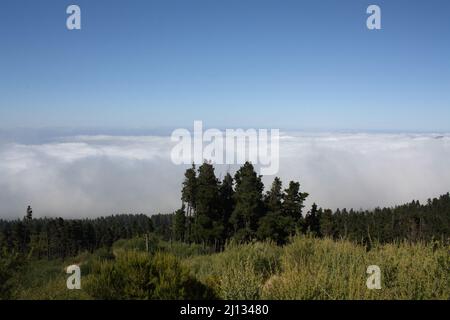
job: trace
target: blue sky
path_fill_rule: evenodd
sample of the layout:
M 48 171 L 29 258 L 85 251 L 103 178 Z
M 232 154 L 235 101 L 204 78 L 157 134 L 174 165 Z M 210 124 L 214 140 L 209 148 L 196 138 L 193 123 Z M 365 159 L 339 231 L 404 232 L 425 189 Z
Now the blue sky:
M 206 126 L 284 128 L 288 129 L 353 130 L 450 131 L 450 1 L 381 1 L 195 0 L 104 1 L 96 0 L 48 0 L 38 1 L 4 0 L 0 4 L 0 128 L 24 127 L 104 127 L 143 128 L 190 126 L 195 119 L 203 120 Z M 66 7 L 71 4 L 80 5 L 82 12 L 82 30 L 69 32 L 66 28 Z M 382 30 L 370 31 L 366 28 L 366 7 L 377 3 L 382 9 Z

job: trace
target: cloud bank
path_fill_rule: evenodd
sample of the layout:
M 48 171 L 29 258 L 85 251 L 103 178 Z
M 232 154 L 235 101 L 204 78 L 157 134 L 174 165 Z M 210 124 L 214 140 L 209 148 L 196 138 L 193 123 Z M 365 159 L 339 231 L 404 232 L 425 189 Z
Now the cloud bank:
M 23 217 L 27 204 L 32 206 L 36 216 L 89 217 L 121 213 L 146 213 L 171 212 L 180 206 L 180 187 L 186 167 L 172 164 L 170 154 L 173 143 L 166 136 L 127 136 L 86 135 L 51 139 L 51 141 L 29 143 L 5 141 L 0 143 L 0 218 Z M 314 201 L 323 207 L 338 208 L 372 208 L 378 206 L 390 206 L 416 199 L 424 201 L 428 198 L 450 191 L 450 134 L 371 134 L 317 133 L 311 134 L 291 132 L 284 133 L 280 139 L 280 168 L 279 175 L 286 186 L 289 180 L 300 180 L 303 190 L 309 193 L 308 206 Z M 236 167 L 217 166 L 217 175 L 222 176 L 227 171 L 234 173 Z M 274 176 L 267 176 L 262 179 L 268 187 Z

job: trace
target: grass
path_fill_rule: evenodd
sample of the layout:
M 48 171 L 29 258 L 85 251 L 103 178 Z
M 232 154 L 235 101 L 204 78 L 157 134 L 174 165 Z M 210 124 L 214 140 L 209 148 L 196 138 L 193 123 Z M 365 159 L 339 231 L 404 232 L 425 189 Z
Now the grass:
M 184 260 L 184 262 L 195 276 L 201 281 L 212 288 L 221 299 L 258 299 L 260 296 L 263 282 L 273 274 L 279 272 L 281 248 L 272 243 L 267 242 L 263 243 L 259 242 L 238 245 L 236 244 L 229 244 L 223 252 L 216 254 L 192 257 Z
M 257 242 L 245 244 L 229 243 L 223 252 L 210 254 L 200 246 L 176 243 L 158 242 L 155 255 L 160 255 L 157 262 L 147 262 L 145 257 L 138 258 L 145 262 L 144 266 L 151 266 L 158 279 L 156 284 L 171 294 L 162 293 L 156 296 L 160 298 L 180 295 L 176 282 L 170 280 L 177 278 L 176 273 L 183 273 L 183 278 L 178 282 L 184 285 L 181 296 L 190 288 L 186 283 L 201 284 L 207 288 L 219 299 L 441 299 L 450 300 L 450 260 L 449 247 L 438 243 L 398 243 L 382 245 L 373 245 L 370 250 L 363 246 L 344 240 L 319 239 L 308 236 L 298 236 L 291 239 L 290 243 L 281 248 L 270 242 Z M 21 299 L 90 299 L 103 296 L 97 292 L 93 296 L 84 288 L 100 279 L 101 275 L 96 269 L 100 262 L 103 271 L 114 270 L 129 270 L 129 261 L 133 270 L 140 270 L 141 263 L 136 263 L 138 257 L 129 256 L 130 253 L 144 255 L 142 240 L 136 239 L 129 241 L 121 241 L 114 246 L 115 258 L 103 250 L 93 254 L 85 254 L 64 262 L 59 260 L 47 261 L 43 260 L 30 262 L 25 269 L 16 275 L 14 298 Z M 66 290 L 66 276 L 64 267 L 75 262 L 80 263 L 82 267 L 82 290 Z M 139 272 L 133 275 L 127 271 L 118 274 L 117 281 L 128 278 L 127 283 L 137 283 L 132 288 L 136 293 L 124 297 L 115 293 L 114 298 L 146 297 L 147 293 L 139 292 L 141 280 Z M 378 265 L 381 270 L 381 290 L 369 290 L 366 286 L 367 277 L 366 270 L 369 265 Z M 101 286 L 108 286 L 108 282 L 102 281 Z M 117 257 L 125 255 L 126 259 Z
M 258 243 L 227 248 L 224 252 L 206 257 L 197 257 L 186 260 L 195 276 L 206 283 L 212 283 L 221 298 L 226 299 L 386 299 L 450 299 L 450 256 L 448 247 L 436 244 L 416 244 L 400 243 L 374 246 L 369 252 L 365 247 L 344 240 L 318 239 L 306 236 L 299 236 L 292 239 L 291 243 L 282 248 L 266 243 Z M 382 289 L 378 290 L 369 290 L 366 285 L 367 277 L 366 270 L 369 265 L 378 265 L 381 270 Z
M 90 299 L 85 290 L 68 290 L 66 284 L 68 275 L 64 268 L 81 260 L 77 259 L 71 259 L 64 262 L 58 259 L 49 261 L 45 260 L 35 260 L 28 263 L 21 269 L 13 279 L 14 286 L 13 297 L 19 300 L 69 300 Z M 82 258 L 88 258 L 84 254 Z

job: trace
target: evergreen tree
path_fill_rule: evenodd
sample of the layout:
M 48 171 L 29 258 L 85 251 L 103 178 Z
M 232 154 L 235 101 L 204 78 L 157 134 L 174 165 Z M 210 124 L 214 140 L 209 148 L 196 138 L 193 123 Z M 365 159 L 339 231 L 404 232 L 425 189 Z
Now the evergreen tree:
M 282 204 L 282 200 L 283 196 L 282 191 L 282 183 L 280 179 L 281 178 L 276 177 L 275 178 L 272 184 L 270 191 L 267 192 L 265 197 L 265 201 L 268 212 L 281 212 Z
M 24 219 L 26 220 L 24 221 L 31 221 L 32 219 L 32 214 L 33 212 L 31 206 L 28 206 L 27 208 L 26 215 Z
M 224 229 L 222 240 L 225 240 L 232 235 L 232 225 L 230 221 L 231 217 L 233 211 L 235 206 L 233 184 L 233 179 L 231 175 L 227 173 L 222 182 L 219 188 L 220 206 L 220 213 L 222 217 L 222 221 Z
M 192 164 L 192 167 L 186 170 L 185 175 L 185 179 L 183 183 L 182 191 L 182 195 L 181 199 L 187 206 L 188 215 L 192 215 L 190 214 L 196 209 L 196 205 L 197 183 L 197 176 L 196 169 L 194 164 Z
M 192 164 L 192 167 L 186 170 L 185 174 L 185 178 L 183 182 L 181 199 L 187 206 L 186 210 L 187 232 L 186 238 L 190 241 L 193 239 L 192 232 L 193 216 L 196 209 L 197 182 L 197 177 L 196 168 L 194 164 Z
M 320 232 L 322 236 L 333 237 L 334 237 L 334 230 L 333 215 L 331 210 L 327 209 L 320 214 Z
M 257 235 L 258 239 L 262 240 L 266 240 L 270 239 L 280 245 L 285 244 L 287 241 L 289 236 L 292 235 L 295 230 L 294 228 L 295 222 L 293 218 L 291 217 L 281 215 L 280 212 L 269 212 L 259 220 L 259 226 L 257 231 Z
M 305 221 L 305 226 L 304 231 L 306 232 L 310 232 L 316 236 L 320 236 L 320 217 L 318 208 L 315 202 L 313 204 L 310 211 L 306 214 Z
M 159 235 L 162 239 L 167 241 L 171 239 L 172 237 L 172 228 L 173 224 L 174 214 L 164 214 L 158 213 L 160 214 L 153 215 L 151 216 L 151 220 L 153 224 L 154 228 L 154 232 Z M 190 241 L 189 234 L 189 229 L 187 228 L 186 233 L 187 231 L 186 238 L 189 242 Z M 190 227 L 189 226 L 188 221 L 187 222 L 187 227 Z M 186 217 L 187 219 L 188 220 L 188 217 Z
M 17 221 L 13 226 L 12 239 L 15 251 L 21 254 L 25 254 L 27 251 L 27 247 L 29 240 L 29 235 L 25 224 L 21 221 Z
M 1 248 L 11 253 L 17 253 L 21 255 L 27 255 L 30 257 L 53 259 L 51 258 L 64 258 L 70 256 L 75 256 L 81 252 L 86 251 L 92 252 L 97 249 L 103 246 L 111 246 L 114 241 L 123 238 L 137 237 L 154 230 L 151 218 L 141 214 L 138 215 L 120 215 L 104 218 L 77 220 L 65 220 L 61 218 L 47 218 L 26 220 L 4 221 L 0 220 L 0 240 Z
M 208 243 L 218 243 L 220 240 L 224 230 L 223 223 L 221 220 L 219 208 L 219 182 L 215 175 L 213 165 L 206 162 L 199 167 L 198 172 L 195 202 L 196 207 L 193 232 L 193 237 L 197 242 Z
M 283 199 L 282 211 L 284 216 L 291 217 L 295 223 L 297 227 L 302 227 L 303 218 L 302 215 L 302 210 L 304 206 L 304 202 L 308 195 L 308 193 L 300 192 L 300 183 L 291 181 L 288 188 L 284 190 Z
M 287 240 L 288 236 L 292 234 L 295 230 L 295 220 L 290 216 L 284 216 L 282 213 L 282 201 L 283 197 L 281 180 L 277 177 L 275 177 L 270 190 L 265 194 L 265 205 L 267 213 L 259 221 L 259 226 L 257 231 L 257 235 L 260 240 L 270 239 L 279 244 L 284 244 Z
M 183 205 L 181 209 L 177 210 L 174 217 L 174 222 L 173 229 L 174 239 L 177 241 L 183 241 L 185 240 L 186 230 L 186 223 L 185 206 Z
M 240 240 L 248 240 L 254 237 L 257 229 L 260 217 L 263 215 L 263 209 L 262 192 L 264 187 L 260 176 L 256 173 L 252 164 L 247 162 L 235 173 L 236 188 L 234 197 L 236 202 L 235 208 L 232 214 L 231 221 L 234 227 L 235 237 Z

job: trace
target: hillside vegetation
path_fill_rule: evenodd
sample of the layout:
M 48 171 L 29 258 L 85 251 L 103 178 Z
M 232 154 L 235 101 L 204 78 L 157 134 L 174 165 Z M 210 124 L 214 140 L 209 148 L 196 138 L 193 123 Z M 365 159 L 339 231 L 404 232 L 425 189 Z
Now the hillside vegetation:
M 294 237 L 283 248 L 271 242 L 256 242 L 244 244 L 229 243 L 221 253 L 206 253 L 201 246 L 180 243 L 154 242 L 151 254 L 145 251 L 145 240 L 141 238 L 114 243 L 113 253 L 101 250 L 93 254 L 84 254 L 67 261 L 54 260 L 50 261 L 40 260 L 34 261 L 15 274 L 12 281 L 14 289 L 10 298 L 21 299 L 450 299 L 450 268 L 449 247 L 439 243 L 404 243 L 376 245 L 369 250 L 364 246 L 343 240 L 321 239 L 303 235 Z M 63 268 L 72 263 L 78 263 L 82 270 L 82 290 L 67 290 L 66 285 L 67 275 Z M 370 291 L 366 286 L 366 268 L 370 265 L 377 265 L 381 268 L 382 289 Z

